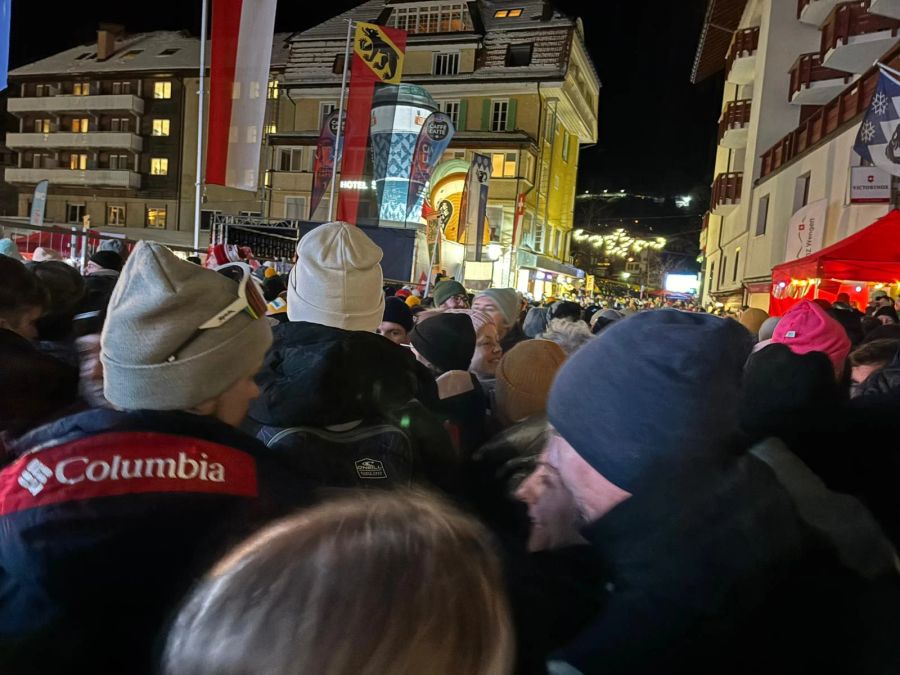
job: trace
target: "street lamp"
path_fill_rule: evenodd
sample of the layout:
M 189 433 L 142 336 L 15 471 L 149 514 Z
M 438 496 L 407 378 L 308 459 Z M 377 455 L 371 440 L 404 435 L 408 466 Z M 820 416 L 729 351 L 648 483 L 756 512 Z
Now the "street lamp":
M 497 261 L 501 257 L 502 253 L 502 247 L 498 244 L 494 243 L 490 243 L 487 247 L 486 251 L 488 259 L 493 262 Z

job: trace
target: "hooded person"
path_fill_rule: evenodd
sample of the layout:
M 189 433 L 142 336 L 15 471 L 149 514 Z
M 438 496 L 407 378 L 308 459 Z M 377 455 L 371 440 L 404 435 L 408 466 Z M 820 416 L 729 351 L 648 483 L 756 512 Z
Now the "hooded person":
M 844 373 L 846 361 L 851 349 L 851 342 L 844 328 L 817 304 L 803 299 L 786 312 L 775 328 L 772 338 L 773 343 L 785 344 L 795 354 L 804 354 L 815 351 L 823 352 L 827 355 L 833 366 L 837 380 L 841 379 Z
M 29 432 L 9 448 L 15 459 L 0 472 L 0 491 L 5 496 L 0 521 L 4 534 L 0 542 L 0 662 L 3 672 L 154 672 L 156 640 L 167 616 L 195 580 L 228 544 L 265 520 L 307 503 L 311 491 L 257 441 L 235 429 L 258 390 L 253 379 L 272 341 L 271 330 L 240 284 L 222 274 L 185 262 L 156 242 L 138 242 L 112 298 L 100 342 L 105 396 L 117 409 L 93 409 L 67 416 Z
M 502 347 L 505 353 L 520 341 L 527 339 L 519 323 L 521 302 L 518 293 L 513 288 L 491 288 L 479 292 L 475 296 L 472 303 L 472 308 L 486 313 L 492 317 L 497 327 Z
M 767 460 L 745 452 L 738 431 L 741 372 L 753 338 L 738 323 L 703 314 L 663 310 L 641 313 L 619 322 L 568 360 L 557 375 L 549 397 L 548 414 L 555 431 L 541 457 L 541 467 L 555 473 L 574 498 L 582 534 L 608 564 L 611 582 L 603 609 L 577 637 L 550 656 L 550 672 L 613 673 L 688 672 L 808 672 L 811 661 L 822 669 L 856 658 L 859 652 L 840 643 L 853 622 L 838 608 L 839 568 L 828 546 L 798 514 L 798 504 Z M 654 410 L 645 424 L 633 425 L 634 410 Z
M 465 287 L 459 282 L 455 280 L 450 279 L 441 281 L 434 287 L 433 295 L 435 308 L 444 309 L 468 309 L 468 298 Z
M 318 226 L 302 237 L 297 247 L 297 262 L 290 273 L 287 295 L 289 321 L 274 327 L 274 343 L 256 380 L 262 394 L 251 406 L 244 428 L 277 450 L 305 476 L 325 488 L 402 486 L 421 481 L 443 486 L 442 475 L 452 481 L 455 453 L 438 420 L 425 407 L 436 407 L 438 399 L 434 380 L 409 351 L 376 333 L 386 314 L 380 248 L 359 228 L 341 221 Z M 372 462 L 373 469 L 361 468 L 364 461 Z

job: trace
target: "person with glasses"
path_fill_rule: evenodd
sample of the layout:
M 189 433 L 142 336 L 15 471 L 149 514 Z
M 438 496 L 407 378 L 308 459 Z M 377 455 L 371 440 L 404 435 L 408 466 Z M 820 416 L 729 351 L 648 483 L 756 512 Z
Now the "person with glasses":
M 227 266 L 221 273 L 181 260 L 160 244 L 141 241 L 130 256 L 111 299 L 101 337 L 100 357 L 105 397 L 113 407 L 81 411 L 32 430 L 11 445 L 12 459 L 0 473 L 0 595 L 0 672 L 152 672 L 155 640 L 168 615 L 196 577 L 233 541 L 254 526 L 311 501 L 309 486 L 294 476 L 257 441 L 236 429 L 258 391 L 254 378 L 272 341 L 271 330 L 247 266 Z
M 443 280 L 436 285 L 433 292 L 434 304 L 435 308 L 440 309 L 468 309 L 469 305 L 468 296 L 464 287 L 460 282 L 453 280 Z

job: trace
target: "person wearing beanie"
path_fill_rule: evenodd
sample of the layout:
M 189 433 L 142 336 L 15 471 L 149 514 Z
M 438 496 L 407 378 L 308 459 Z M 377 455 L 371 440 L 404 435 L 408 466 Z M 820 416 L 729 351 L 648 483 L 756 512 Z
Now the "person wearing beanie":
M 781 320 L 781 317 L 777 316 L 771 316 L 763 321 L 763 322 L 760 326 L 758 333 L 758 341 L 761 342 L 767 341 L 772 339 L 776 327 Z
M 883 306 L 875 310 L 873 317 L 879 321 L 883 325 L 898 324 L 898 316 L 896 310 L 891 306 Z
M 578 303 L 570 301 L 564 301 L 553 304 L 548 313 L 548 319 L 563 319 L 571 321 L 577 321 L 581 318 L 582 312 L 581 306 Z
M 467 371 L 472 360 L 475 348 L 476 336 L 470 317 L 463 314 L 437 312 L 432 316 L 418 321 L 410 334 L 410 343 L 416 355 L 423 364 L 435 370 L 436 376 L 450 371 Z
M 825 353 L 831 360 L 837 379 L 841 379 L 844 373 L 846 359 L 851 349 L 851 343 L 844 328 L 816 303 L 803 299 L 786 312 L 775 328 L 772 338 L 773 343 L 785 344 L 796 355 L 816 351 Z
M 769 318 L 768 314 L 764 311 L 758 308 L 751 307 L 743 311 L 740 315 L 738 322 L 742 325 L 754 336 L 758 336 L 759 331 L 764 322 Z
M 401 288 L 394 293 L 394 297 L 396 297 L 405 301 L 409 297 L 411 296 L 411 291 L 405 288 Z
M 551 472 L 574 497 L 581 534 L 606 562 L 612 584 L 603 607 L 578 636 L 549 656 L 550 671 L 587 673 L 718 672 L 733 670 L 735 654 L 742 654 L 741 672 L 771 672 L 775 663 L 803 671 L 811 653 L 839 670 L 860 652 L 837 635 L 849 637 L 852 619 L 828 588 L 844 582 L 849 571 L 815 541 L 810 520 L 820 515 L 813 511 L 801 516 L 797 501 L 811 490 L 833 497 L 807 468 L 791 464 L 791 474 L 781 473 L 793 456 L 783 445 L 748 454 L 738 428 L 742 370 L 752 345 L 752 337 L 738 323 L 703 314 L 664 309 L 622 319 L 565 362 L 552 384 L 547 409 L 553 431 L 536 470 Z M 642 424 L 634 424 L 634 411 L 654 411 Z M 794 494 L 787 481 L 805 481 L 805 487 Z M 890 569 L 889 557 L 881 555 L 877 567 Z M 530 515 L 540 524 L 541 515 L 529 506 Z M 809 574 L 811 564 L 824 578 Z M 822 643 L 823 633 L 836 640 Z
M 118 276 L 122 269 L 123 265 L 123 260 L 119 254 L 110 250 L 99 250 L 91 256 L 85 268 L 84 272 L 85 276 L 97 275 Z
M 528 340 L 517 345 L 501 359 L 497 369 L 496 399 L 496 411 L 499 421 L 506 427 L 534 416 L 545 414 L 547 400 L 554 377 L 566 358 L 566 354 L 558 344 L 546 340 Z
M 125 243 L 122 239 L 116 238 L 111 238 L 107 239 L 103 239 L 98 246 L 98 251 L 110 251 L 116 253 L 123 261 L 127 256 L 127 248 Z
M 0 330 L 11 331 L 28 340 L 35 340 L 39 339 L 38 321 L 45 312 L 49 301 L 48 293 L 34 274 L 20 261 L 8 256 L 0 256 Z
M 297 247 L 297 262 L 289 275 L 288 290 L 288 314 L 290 321 L 298 322 L 303 321 L 349 330 L 375 331 L 381 321 L 384 309 L 383 276 L 380 263 L 383 256 L 382 250 L 358 227 L 344 222 L 330 222 L 317 227 L 302 237 Z
M 11 258 L 18 261 L 22 261 L 23 258 L 15 242 L 14 242 L 9 238 L 2 238 L 0 241 L 0 255 Z
M 405 302 L 409 308 L 413 308 L 419 306 L 421 303 L 421 299 L 416 296 L 412 294 L 406 297 Z
M 519 321 L 519 315 L 521 304 L 519 297 L 514 288 L 502 288 L 498 289 L 490 288 L 476 294 L 472 303 L 472 308 L 486 313 L 494 319 L 504 352 L 523 340 L 528 339 L 522 330 Z
M 492 318 L 485 313 L 476 310 L 464 309 L 449 309 L 444 312 L 450 314 L 462 314 L 467 316 L 471 319 L 476 335 L 475 350 L 468 370 L 477 377 L 487 392 L 492 394 L 496 369 L 503 352 L 500 346 L 496 326 Z
M 413 314 L 408 304 L 395 297 L 388 297 L 385 302 L 385 307 L 382 321 L 376 332 L 398 345 L 409 345 L 409 333 L 413 328 Z
M 252 527 L 311 502 L 311 488 L 259 442 L 236 429 L 258 389 L 253 379 L 272 341 L 270 325 L 244 287 L 226 275 L 181 260 L 160 244 L 143 240 L 136 245 L 112 297 L 100 340 L 105 396 L 115 408 L 82 411 L 34 429 L 9 447 L 13 459 L 0 473 L 0 491 L 6 495 L 0 521 L 4 534 L 0 546 L 0 594 L 0 631 L 7 644 L 18 644 L 15 663 L 8 662 L 9 650 L 0 655 L 3 672 L 18 672 L 19 659 L 32 672 L 153 672 L 156 637 L 195 577 L 215 561 L 223 546 Z M 46 636 L 52 635 L 55 649 L 47 650 Z
M 433 292 L 434 304 L 436 308 L 445 309 L 466 309 L 469 307 L 468 298 L 465 288 L 461 283 L 452 279 L 441 281 L 435 286 Z
M 527 313 L 523 325 L 523 333 L 529 338 L 536 338 L 547 329 L 548 317 L 548 308 L 544 307 L 531 307 Z

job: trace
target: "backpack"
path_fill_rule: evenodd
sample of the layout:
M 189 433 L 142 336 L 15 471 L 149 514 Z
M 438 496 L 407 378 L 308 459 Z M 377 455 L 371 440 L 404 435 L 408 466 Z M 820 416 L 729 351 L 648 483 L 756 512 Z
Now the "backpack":
M 410 438 L 398 427 L 386 424 L 374 424 L 343 431 L 338 431 L 309 427 L 292 427 L 280 429 L 265 426 L 256 436 L 284 460 L 289 462 L 294 473 L 324 488 L 390 488 L 411 486 L 415 475 L 414 456 Z

